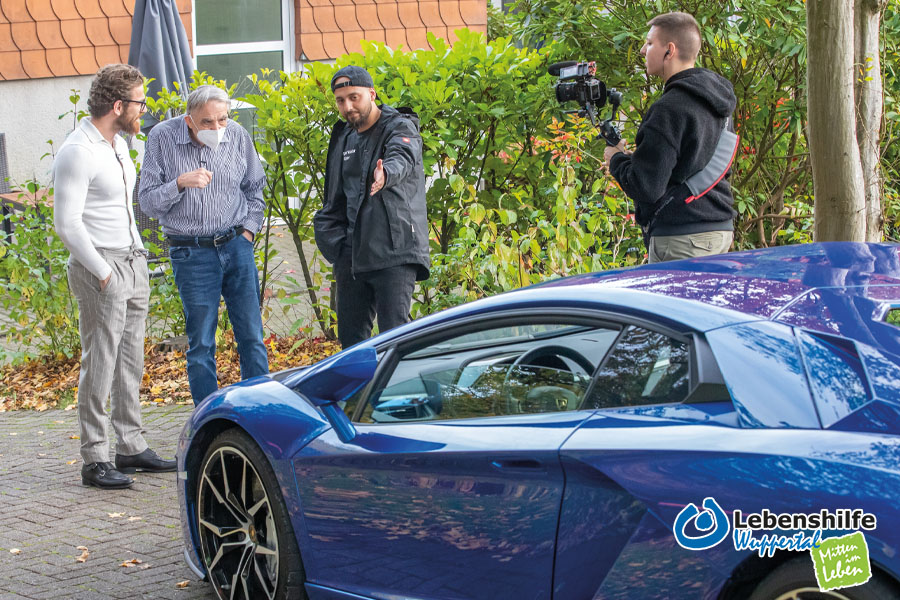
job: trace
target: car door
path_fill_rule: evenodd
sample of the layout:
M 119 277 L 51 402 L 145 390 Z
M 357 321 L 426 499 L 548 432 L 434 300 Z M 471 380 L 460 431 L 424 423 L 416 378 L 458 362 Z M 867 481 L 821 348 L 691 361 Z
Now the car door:
M 375 598 L 543 599 L 551 597 L 557 523 L 564 486 L 558 448 L 593 411 L 578 410 L 594 369 L 618 333 L 614 328 L 530 317 L 528 324 L 488 322 L 401 348 L 373 389 L 362 395 L 354 437 L 344 443 L 335 432 L 325 433 L 293 459 L 305 527 L 301 550 L 310 581 L 320 587 Z
M 650 487 L 666 476 L 677 482 L 677 473 L 662 473 L 647 467 L 648 439 L 667 435 L 669 425 L 704 424 L 716 427 L 738 427 L 738 417 L 709 348 L 701 337 L 653 330 L 633 325 L 625 327 L 598 369 L 583 406 L 598 410 L 562 446 L 560 454 L 566 478 L 566 487 L 561 511 L 554 582 L 554 600 L 574 600 L 582 598 L 686 598 L 703 597 L 703 590 L 679 588 L 686 580 L 696 584 L 705 566 L 699 554 L 685 551 L 678 555 L 672 536 L 638 495 L 619 482 L 637 480 Z M 684 572 L 696 568 L 697 578 L 685 577 Z

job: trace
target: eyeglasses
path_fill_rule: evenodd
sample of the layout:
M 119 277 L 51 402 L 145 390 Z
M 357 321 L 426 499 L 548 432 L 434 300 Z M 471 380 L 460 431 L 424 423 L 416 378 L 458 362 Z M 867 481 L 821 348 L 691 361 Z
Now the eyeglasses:
M 125 99 L 121 99 L 122 102 L 129 103 L 135 103 L 140 105 L 140 109 L 142 112 L 147 110 L 146 100 L 137 100 Z

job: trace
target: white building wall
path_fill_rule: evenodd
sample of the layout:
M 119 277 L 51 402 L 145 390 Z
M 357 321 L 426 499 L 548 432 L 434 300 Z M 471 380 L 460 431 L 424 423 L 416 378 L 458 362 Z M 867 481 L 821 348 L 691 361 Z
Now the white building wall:
M 10 184 L 12 189 L 34 178 L 44 186 L 50 183 L 51 156 L 41 157 L 52 150 L 47 140 L 51 140 L 57 150 L 73 127 L 74 120 L 71 114 L 59 120 L 59 115 L 71 110 L 73 106 L 69 100 L 74 88 L 81 97 L 76 108 L 87 111 L 87 98 L 92 76 L 65 77 L 6 81 L 0 82 L 0 131 L 6 134 L 6 148 L 10 177 Z

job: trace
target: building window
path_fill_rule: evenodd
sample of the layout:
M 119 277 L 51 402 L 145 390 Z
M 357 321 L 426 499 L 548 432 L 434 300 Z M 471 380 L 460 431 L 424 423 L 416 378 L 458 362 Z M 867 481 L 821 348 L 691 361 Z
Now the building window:
M 272 69 L 275 75 L 282 70 L 289 72 L 293 70 L 293 39 L 290 25 L 293 21 L 293 2 L 289 0 L 237 0 L 226 2 L 215 0 L 195 0 L 194 21 L 193 19 L 196 62 L 197 69 L 205 72 L 217 79 L 224 79 L 228 85 L 238 83 L 238 94 L 247 91 L 243 77 L 266 68 Z

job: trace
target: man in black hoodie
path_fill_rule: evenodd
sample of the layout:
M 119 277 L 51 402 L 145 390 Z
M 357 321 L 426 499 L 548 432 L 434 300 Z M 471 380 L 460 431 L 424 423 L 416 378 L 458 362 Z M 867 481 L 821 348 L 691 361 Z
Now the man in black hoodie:
M 686 179 L 704 168 L 710 160 L 724 127 L 731 129 L 731 115 L 737 105 L 731 82 L 708 70 L 694 67 L 701 43 L 699 27 L 692 15 L 674 12 L 657 16 L 648 23 L 650 29 L 642 50 L 648 75 L 661 77 L 665 82 L 663 95 L 648 110 L 637 132 L 634 152 L 626 152 L 624 142 L 606 149 L 605 157 L 611 173 L 628 196 L 634 200 L 636 220 L 649 234 L 648 253 L 650 263 L 727 252 L 732 242 L 734 210 L 728 172 L 704 195 L 694 199 L 684 183 Z
M 415 281 L 428 279 L 430 266 L 421 137 L 418 130 L 418 118 L 413 112 L 375 104 L 376 94 L 370 74 L 358 66 L 347 66 L 337 71 L 330 82 L 337 107 L 344 120 L 334 125 L 327 155 L 323 208 L 314 216 L 314 228 L 317 245 L 325 258 L 333 264 L 336 284 L 338 337 L 344 349 L 369 338 L 376 313 L 380 332 L 408 322 Z

